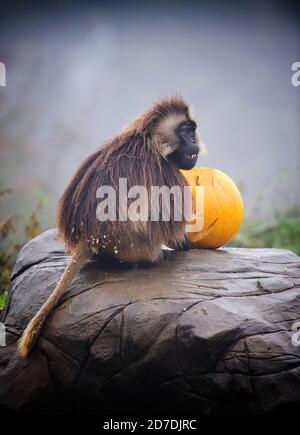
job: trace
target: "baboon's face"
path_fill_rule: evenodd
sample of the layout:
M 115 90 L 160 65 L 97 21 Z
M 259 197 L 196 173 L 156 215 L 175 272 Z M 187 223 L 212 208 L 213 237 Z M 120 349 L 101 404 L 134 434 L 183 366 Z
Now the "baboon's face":
M 160 123 L 155 132 L 155 138 L 159 143 L 162 156 L 171 161 L 180 169 L 184 169 L 186 170 L 191 169 L 195 166 L 198 156 L 200 148 L 199 147 L 199 139 L 196 131 L 197 127 L 196 122 L 185 115 L 175 115 L 170 115 Z

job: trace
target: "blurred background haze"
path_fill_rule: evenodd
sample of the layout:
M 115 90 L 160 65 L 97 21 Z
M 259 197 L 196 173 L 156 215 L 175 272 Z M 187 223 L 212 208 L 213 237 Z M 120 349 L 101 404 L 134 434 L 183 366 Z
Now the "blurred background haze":
M 0 188 L 12 188 L 14 193 L 3 198 L 1 204 L 1 217 L 11 213 L 27 213 L 42 199 L 40 215 L 44 229 L 53 226 L 55 205 L 68 180 L 82 160 L 93 150 L 158 97 L 178 91 L 192 106 L 199 125 L 201 137 L 208 150 L 208 155 L 198 160 L 198 166 L 211 166 L 226 171 L 238 184 L 244 197 L 246 216 L 270 216 L 270 211 L 288 209 L 300 203 L 299 98 L 300 89 L 291 85 L 291 64 L 300 59 L 299 22 L 292 8 L 285 8 L 273 2 L 229 3 L 186 2 L 133 3 L 129 2 L 89 3 L 83 6 L 75 2 L 72 7 L 54 8 L 8 9 L 0 29 L 0 60 L 6 63 L 7 87 L 0 87 Z

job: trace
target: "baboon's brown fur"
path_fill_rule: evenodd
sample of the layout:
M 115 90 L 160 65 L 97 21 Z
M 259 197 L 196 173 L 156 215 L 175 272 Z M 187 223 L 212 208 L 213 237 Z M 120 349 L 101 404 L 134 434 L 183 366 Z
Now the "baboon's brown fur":
M 171 97 L 160 101 L 130 123 L 119 133 L 86 159 L 81 165 L 71 180 L 58 204 L 57 217 L 58 234 L 71 257 L 67 267 L 55 290 L 26 328 L 19 343 L 19 349 L 22 356 L 26 357 L 36 341 L 45 320 L 76 273 L 91 256 L 102 252 L 113 256 L 123 261 L 136 262 L 156 262 L 161 256 L 161 244 L 175 246 L 183 241 L 185 236 L 185 221 L 174 221 L 174 202 L 171 201 L 170 221 L 158 221 L 134 222 L 130 221 L 100 222 L 96 216 L 96 209 L 99 201 L 96 197 L 96 191 L 101 186 L 107 185 L 115 188 L 118 196 L 119 178 L 127 178 L 128 191 L 133 185 L 145 186 L 149 193 L 151 186 L 178 186 L 182 189 L 186 185 L 186 181 L 176 166 L 164 157 L 164 146 L 169 147 L 174 144 L 165 143 L 155 134 L 160 123 L 168 117 L 183 117 L 190 120 L 189 107 L 180 97 Z

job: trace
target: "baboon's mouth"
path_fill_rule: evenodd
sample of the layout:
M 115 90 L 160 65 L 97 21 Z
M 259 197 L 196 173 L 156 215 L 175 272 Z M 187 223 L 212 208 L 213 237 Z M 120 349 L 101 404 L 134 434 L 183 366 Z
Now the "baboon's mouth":
M 192 160 L 196 159 L 197 157 L 197 153 L 192 153 L 194 154 L 185 154 L 185 158 Z

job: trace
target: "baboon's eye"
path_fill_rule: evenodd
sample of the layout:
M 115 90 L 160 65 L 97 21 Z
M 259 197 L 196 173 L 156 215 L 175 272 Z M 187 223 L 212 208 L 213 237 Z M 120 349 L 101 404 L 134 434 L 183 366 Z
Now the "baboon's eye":
M 191 120 L 187 121 L 185 121 L 180 124 L 177 128 L 176 133 L 178 138 L 185 143 L 187 142 L 192 143 L 196 143 L 196 139 L 195 132 L 197 126 L 195 122 Z
M 182 132 L 192 132 L 196 130 L 197 126 L 195 122 L 191 120 L 187 121 L 185 121 L 180 124 L 178 128 L 179 131 Z

